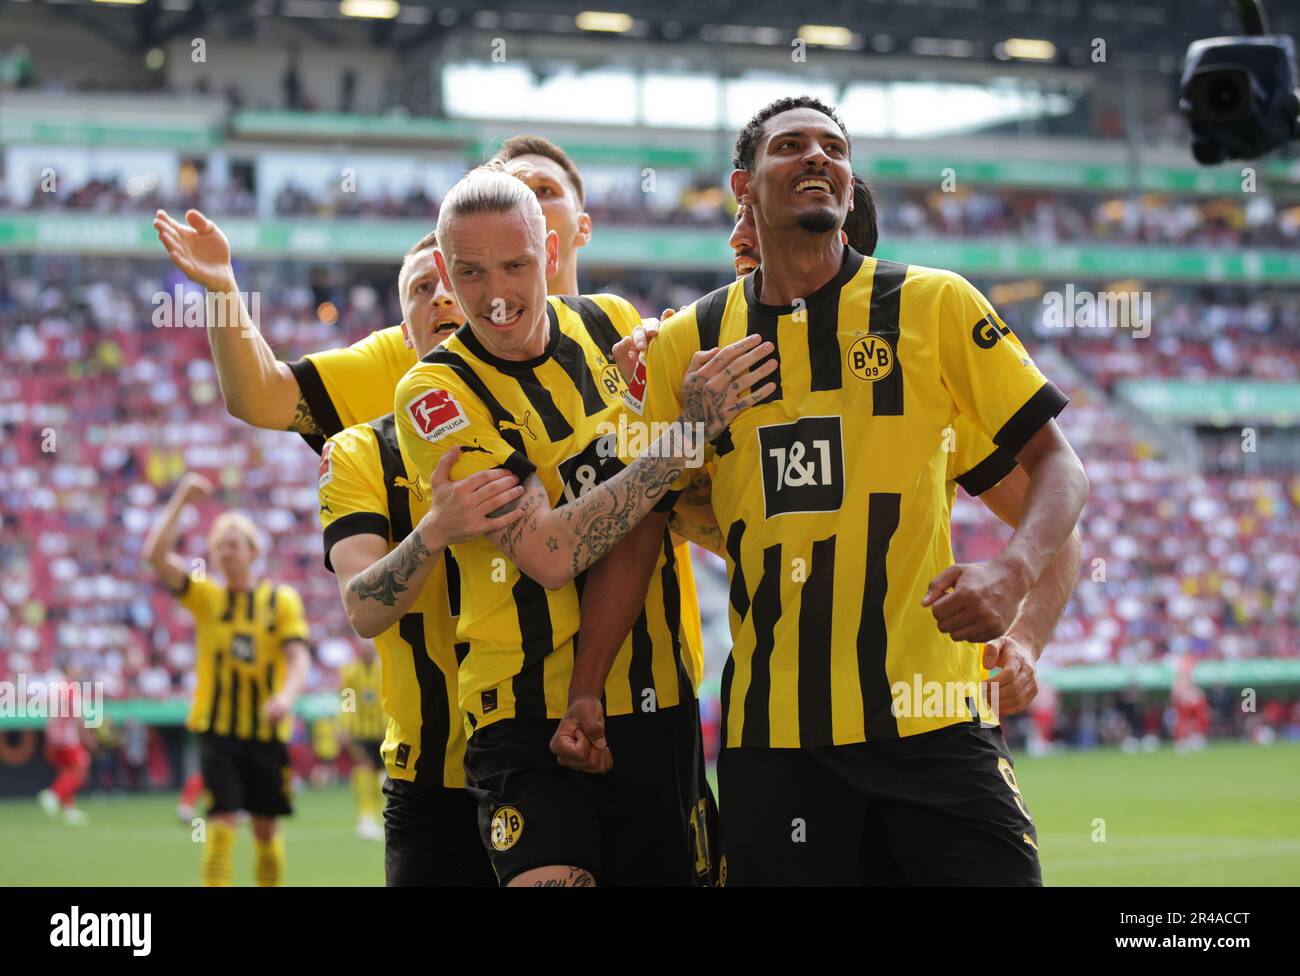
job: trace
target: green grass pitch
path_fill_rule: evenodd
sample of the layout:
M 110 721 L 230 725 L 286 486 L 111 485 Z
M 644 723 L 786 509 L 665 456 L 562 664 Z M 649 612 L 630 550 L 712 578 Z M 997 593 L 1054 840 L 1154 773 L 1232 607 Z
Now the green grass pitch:
M 1038 826 L 1045 882 L 1054 885 L 1300 885 L 1300 744 L 1258 746 L 1227 744 L 1184 756 L 1168 750 L 1131 755 L 1105 750 L 1017 761 L 1018 780 Z M 0 885 L 194 885 L 198 879 L 199 846 L 191 841 L 191 830 L 175 820 L 173 795 L 153 795 L 119 800 L 88 798 L 82 802 L 91 824 L 77 828 L 46 818 L 33 799 L 0 801 Z M 296 816 L 285 823 L 288 885 L 382 885 L 382 844 L 355 839 L 352 792 L 341 787 L 298 793 Z M 236 882 L 248 886 L 252 877 L 250 830 L 243 826 L 236 852 Z

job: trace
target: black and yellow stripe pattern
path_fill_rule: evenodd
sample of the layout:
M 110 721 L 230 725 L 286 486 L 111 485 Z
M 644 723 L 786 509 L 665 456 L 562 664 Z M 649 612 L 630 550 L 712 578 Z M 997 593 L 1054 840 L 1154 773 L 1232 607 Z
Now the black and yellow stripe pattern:
M 381 751 L 388 775 L 394 779 L 439 783 L 450 788 L 463 788 L 464 725 L 457 701 L 457 670 L 467 648 L 456 641 L 456 619 L 460 611 L 460 572 L 449 550 L 427 579 L 411 610 L 375 640 L 381 677 L 380 700 L 388 719 Z M 332 569 L 330 550 L 337 542 L 357 534 L 374 534 L 386 540 L 390 549 L 405 539 L 429 508 L 428 488 L 407 465 L 398 447 L 391 414 L 372 422 L 353 426 L 330 438 L 325 447 L 319 491 L 327 568 Z
M 292 715 L 274 724 L 264 714 L 264 703 L 282 687 L 288 662 L 282 648 L 290 641 L 310 639 L 301 599 L 293 587 L 262 580 L 252 590 L 239 592 L 206 579 L 187 578 L 177 600 L 194 616 L 196 631 L 196 686 L 187 722 L 188 729 L 247 740 L 288 742 L 292 727 Z
M 548 298 L 549 342 L 539 358 L 520 362 L 503 360 L 488 352 L 467 325 L 410 371 L 398 387 L 395 409 L 399 440 L 418 471 L 427 476 L 447 450 L 458 445 L 462 451 L 451 476 L 458 479 L 479 471 L 504 466 L 523 479 L 536 472 L 555 507 L 565 504 L 610 475 L 621 463 L 602 436 L 628 408 L 627 389 L 611 357 L 612 346 L 641 320 L 633 307 L 614 295 Z M 470 648 L 460 668 L 460 703 L 476 726 L 508 717 L 558 718 L 565 710 L 578 626 L 582 580 L 550 592 L 522 573 L 484 537 L 453 547 L 462 571 L 462 607 L 458 635 Z M 693 585 L 688 594 L 681 585 L 678 556 L 665 533 L 664 549 L 651 581 L 643 609 L 614 663 L 605 690 L 607 714 L 616 715 L 671 707 L 691 693 L 698 633 Z
M 1039 372 L 982 295 L 956 274 L 866 258 L 846 248 L 839 274 L 803 301 L 780 308 L 759 302 L 755 273 L 710 294 L 667 321 L 648 353 L 646 420 L 663 421 L 678 416 L 680 383 L 693 353 L 758 333 L 775 344 L 779 365 L 776 392 L 740 416 L 714 443 L 713 505 L 726 543 L 733 648 L 722 676 L 725 745 L 773 747 L 825 746 L 913 735 L 986 714 L 975 690 L 982 675 L 977 646 L 955 643 L 937 629 L 930 611 L 919 604 L 929 580 L 952 563 L 949 520 L 954 480 L 981 491 L 1002 478 L 1027 440 L 1063 407 L 1066 399 Z M 904 690 L 918 700 L 896 714 L 895 700 Z M 946 707 L 932 709 L 931 685 L 939 687 Z M 965 455 L 953 460 L 952 431 Z

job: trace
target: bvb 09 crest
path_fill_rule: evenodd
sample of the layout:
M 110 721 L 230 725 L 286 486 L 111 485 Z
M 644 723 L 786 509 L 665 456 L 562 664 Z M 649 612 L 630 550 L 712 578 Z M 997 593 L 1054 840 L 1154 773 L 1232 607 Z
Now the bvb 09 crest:
M 888 341 L 879 335 L 866 334 L 857 338 L 849 347 L 846 359 L 848 367 L 857 378 L 872 383 L 889 375 L 894 365 L 893 350 Z

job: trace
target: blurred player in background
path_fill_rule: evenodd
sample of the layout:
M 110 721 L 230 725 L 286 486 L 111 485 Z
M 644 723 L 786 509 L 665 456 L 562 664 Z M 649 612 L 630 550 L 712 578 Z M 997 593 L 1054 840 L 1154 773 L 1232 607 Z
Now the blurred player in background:
M 479 838 L 475 803 L 464 787 L 465 730 L 457 693 L 457 673 L 464 648 L 456 643 L 456 621 L 460 607 L 460 573 L 446 546 L 493 526 L 510 524 L 518 515 L 492 520 L 486 515 L 518 496 L 517 480 L 506 472 L 484 473 L 454 484 L 447 480 L 451 459 L 428 480 L 418 477 L 399 449 L 391 413 L 371 423 L 355 425 L 331 437 L 324 446 L 318 485 L 326 567 L 335 572 L 349 621 L 362 637 L 373 637 L 381 659 L 383 709 L 389 717 L 381 751 L 388 778 L 385 784 L 385 872 L 387 885 L 493 885 L 496 879 Z M 403 312 L 403 333 L 418 356 L 434 350 L 464 322 L 464 313 L 439 281 L 433 257 L 437 238 L 431 233 L 411 247 L 398 274 L 398 290 Z
M 339 669 L 339 687 L 342 706 L 340 712 L 340 729 L 346 747 L 353 762 L 351 777 L 358 812 L 357 835 L 362 840 L 381 840 L 384 834 L 378 819 L 382 803 L 382 767 L 380 750 L 386 730 L 387 720 L 381 702 L 381 665 L 372 642 L 363 641 L 358 645 L 357 656 Z
M 293 707 L 309 671 L 308 629 L 300 596 L 291 586 L 255 579 L 252 567 L 260 552 L 260 534 L 246 515 L 225 511 L 214 520 L 208 535 L 209 560 L 225 580 L 223 587 L 198 568 L 192 573 L 182 558 L 173 551 L 183 508 L 212 494 L 212 486 L 201 475 L 186 474 L 145 538 L 141 556 L 195 619 L 196 684 L 187 727 L 200 735 L 201 774 L 212 799 L 201 871 L 206 886 L 232 885 L 236 814 L 245 809 L 252 817 L 257 885 L 279 886 L 284 873 L 284 846 L 275 820 L 292 812 L 287 744 L 293 727 Z
M 86 814 L 76 806 L 75 796 L 85 782 L 90 768 L 95 740 L 86 725 L 77 668 L 69 663 L 63 667 L 61 677 L 49 685 L 50 694 L 57 699 L 51 702 L 50 714 L 45 727 L 45 753 L 47 760 L 55 769 L 56 777 L 52 785 L 38 794 L 38 800 L 43 810 L 52 817 L 59 816 L 69 825 L 80 826 L 88 822 Z

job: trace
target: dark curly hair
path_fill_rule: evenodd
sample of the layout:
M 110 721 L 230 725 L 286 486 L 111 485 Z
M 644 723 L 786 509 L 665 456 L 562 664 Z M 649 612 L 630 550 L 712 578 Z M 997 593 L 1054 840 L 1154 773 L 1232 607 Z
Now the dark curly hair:
M 854 207 L 847 215 L 843 228 L 850 246 L 856 251 L 866 256 L 872 256 L 878 242 L 878 230 L 876 209 L 874 199 L 869 187 L 863 179 L 855 175 L 853 179 L 853 193 Z
M 811 96 L 798 96 L 777 99 L 760 110 L 747 122 L 738 135 L 733 152 L 733 169 L 752 170 L 757 146 L 768 120 L 778 114 L 795 108 L 809 108 L 824 114 L 835 123 L 840 130 L 851 153 L 851 140 L 843 123 L 831 107 Z

